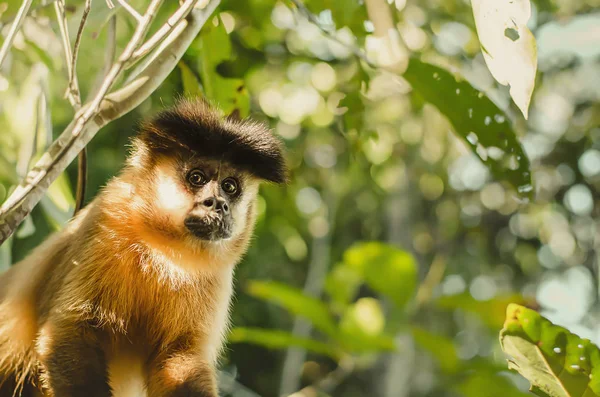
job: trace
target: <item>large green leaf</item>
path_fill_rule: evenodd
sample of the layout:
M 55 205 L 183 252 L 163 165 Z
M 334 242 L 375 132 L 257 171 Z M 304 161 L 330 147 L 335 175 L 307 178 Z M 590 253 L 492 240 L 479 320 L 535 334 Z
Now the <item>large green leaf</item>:
M 505 326 L 500 333 L 500 341 L 503 351 L 513 358 L 509 362 L 509 368 L 516 370 L 531 382 L 531 391 L 540 396 L 561 397 L 589 397 L 600 396 L 600 350 L 587 339 L 583 339 L 571 333 L 567 329 L 553 324 L 536 312 L 519 305 L 511 304 L 507 309 Z
M 237 327 L 231 330 L 228 341 L 232 343 L 249 343 L 259 345 L 271 349 L 285 349 L 291 346 L 301 347 L 309 351 L 329 356 L 336 360 L 340 359 L 340 352 L 329 344 L 306 338 L 301 338 L 284 331 L 276 330 L 269 330 L 258 328 L 253 328 Z
M 251 295 L 258 298 L 278 304 L 293 314 L 306 318 L 318 329 L 327 335 L 335 337 L 337 332 L 337 328 L 331 315 L 326 305 L 317 299 L 306 295 L 300 290 L 281 283 L 274 282 L 252 281 L 247 285 L 247 292 Z
M 414 294 L 417 281 L 417 267 L 413 257 L 408 253 L 386 244 L 378 242 L 368 242 L 354 245 L 344 253 L 344 263 L 363 277 L 366 283 L 374 290 L 390 298 L 398 308 L 403 308 Z
M 459 136 L 465 140 L 473 151 L 491 171 L 496 178 L 506 180 L 514 186 L 521 195 L 532 198 L 533 190 L 529 160 L 522 147 L 507 117 L 502 110 L 481 92 L 477 90 L 469 83 L 456 77 L 444 69 L 412 58 L 403 77 L 410 83 L 414 90 L 446 116 Z

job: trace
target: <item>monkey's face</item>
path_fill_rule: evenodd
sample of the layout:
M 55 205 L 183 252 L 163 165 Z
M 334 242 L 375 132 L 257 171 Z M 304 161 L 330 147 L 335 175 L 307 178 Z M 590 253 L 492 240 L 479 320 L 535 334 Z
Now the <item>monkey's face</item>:
M 193 199 L 192 207 L 184 220 L 184 224 L 187 230 L 199 239 L 212 241 L 231 238 L 234 224 L 234 210 L 243 193 L 242 179 L 239 173 L 229 167 L 207 162 L 196 165 L 185 173 L 185 185 L 192 195 Z
M 230 239 L 237 236 L 246 228 L 258 190 L 258 180 L 249 174 L 234 167 L 225 162 L 193 158 L 185 161 L 175 161 L 167 158 L 157 164 L 155 170 L 155 189 L 152 200 L 152 218 L 161 222 L 153 222 L 154 229 L 176 238 L 186 240 L 212 242 Z

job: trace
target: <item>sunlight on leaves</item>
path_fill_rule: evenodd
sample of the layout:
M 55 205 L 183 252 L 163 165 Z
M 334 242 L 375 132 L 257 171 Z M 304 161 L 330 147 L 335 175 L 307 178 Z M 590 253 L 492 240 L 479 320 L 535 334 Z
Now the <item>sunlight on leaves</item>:
M 472 0 L 473 13 L 483 55 L 490 72 L 500 84 L 510 86 L 510 95 L 527 120 L 528 110 L 535 83 L 537 67 L 537 54 L 535 38 L 527 27 L 527 23 L 531 15 L 531 5 L 529 0 Z

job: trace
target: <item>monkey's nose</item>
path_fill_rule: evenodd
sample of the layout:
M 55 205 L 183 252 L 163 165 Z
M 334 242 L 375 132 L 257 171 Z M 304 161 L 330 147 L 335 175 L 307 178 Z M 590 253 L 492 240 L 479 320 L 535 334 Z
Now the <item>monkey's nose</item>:
M 211 197 L 206 199 L 202 202 L 202 205 L 206 207 L 208 209 L 215 210 L 215 211 L 220 213 L 227 214 L 229 213 L 229 207 L 225 200 L 221 198 Z

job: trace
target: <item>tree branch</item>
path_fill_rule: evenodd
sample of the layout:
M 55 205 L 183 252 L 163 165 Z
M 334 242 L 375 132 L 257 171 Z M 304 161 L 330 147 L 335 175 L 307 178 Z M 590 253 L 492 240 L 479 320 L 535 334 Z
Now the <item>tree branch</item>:
M 141 23 L 143 18 L 141 14 L 140 14 L 130 5 L 124 0 L 117 0 L 118 3 L 129 13 L 140 23 Z
M 21 6 L 18 11 L 14 21 L 0 50 L 0 68 L 5 59 L 11 47 L 15 37 L 19 30 L 28 12 L 33 0 L 24 0 Z
M 74 215 L 78 213 L 83 208 L 87 183 L 87 147 L 84 147 L 78 156 L 78 173 L 76 193 L 76 200 L 75 204 Z M 75 85 L 79 93 L 79 86 L 77 76 L 77 59 L 84 28 L 91 8 L 91 0 L 86 0 L 73 49 L 73 53 L 71 65 L 71 69 L 73 73 L 69 82 L 69 86 Z M 79 94 L 79 101 L 81 101 L 81 97 Z
M 76 112 L 81 108 L 81 98 L 76 70 L 78 53 L 83 31 L 91 8 L 91 0 L 86 1 L 81 21 L 78 30 L 75 43 L 72 52 L 71 48 L 64 6 L 64 0 L 57 0 L 54 4 L 59 27 L 61 34 L 67 67 L 68 79 L 69 79 L 66 96 Z M 76 199 L 74 215 L 83 207 L 83 203 L 87 181 L 87 149 L 85 148 L 78 154 L 78 175 L 76 191 Z
M 0 243 L 5 241 L 39 201 L 49 186 L 99 130 L 103 126 L 135 108 L 155 90 L 175 67 L 182 56 L 218 4 L 220 0 L 210 0 L 204 9 L 195 9 L 185 21 L 182 29 L 172 32 L 157 50 L 161 56 L 155 56 L 137 78 L 126 86 L 106 96 L 104 96 L 141 40 L 148 25 L 161 0 L 154 0 L 149 7 L 133 37 L 120 57 L 110 70 L 98 94 L 90 103 L 85 105 L 29 173 L 27 177 L 0 208 Z
M 155 48 L 159 43 L 163 41 L 165 37 L 173 31 L 178 23 L 186 17 L 192 9 L 195 2 L 194 0 L 186 0 L 179 8 L 152 36 L 149 40 L 148 40 L 134 52 L 132 58 L 126 68 L 128 68 Z

